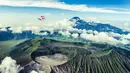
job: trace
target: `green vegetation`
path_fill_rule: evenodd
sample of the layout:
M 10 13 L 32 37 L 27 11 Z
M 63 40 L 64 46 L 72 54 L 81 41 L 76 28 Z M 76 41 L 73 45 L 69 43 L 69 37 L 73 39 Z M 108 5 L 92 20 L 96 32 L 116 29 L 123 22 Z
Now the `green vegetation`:
M 15 46 L 16 47 L 13 47 L 9 54 L 9 56 L 16 58 L 20 57 L 21 56 L 29 55 L 34 51 L 40 46 L 40 39 L 30 39 L 32 40 L 28 40 Z
M 3 41 L 0 42 L 0 59 L 2 59 L 6 56 L 8 55 L 9 49 L 10 51 L 13 46 L 14 48 L 14 46 L 19 44 L 20 43 L 25 41 L 27 39 L 23 39 L 21 40 L 15 40 Z
M 83 44 L 83 41 L 79 39 L 71 37 L 72 38 L 64 36 L 63 35 L 59 37 L 52 37 L 54 38 L 50 37 L 45 39 L 52 39 L 57 40 L 63 42 L 82 42 Z
M 3 49 L 8 49 L 20 43 L 25 41 L 27 39 L 24 39 L 20 40 L 15 40 L 3 41 L 0 42 L 0 48 Z
M 40 45 L 40 39 L 29 39 L 31 40 L 27 40 L 15 46 L 9 51 L 8 56 L 9 56 L 16 60 L 18 64 L 23 65 L 25 65 L 31 62 L 32 60 L 30 56 L 31 53 L 37 49 L 38 49 L 38 48 Z

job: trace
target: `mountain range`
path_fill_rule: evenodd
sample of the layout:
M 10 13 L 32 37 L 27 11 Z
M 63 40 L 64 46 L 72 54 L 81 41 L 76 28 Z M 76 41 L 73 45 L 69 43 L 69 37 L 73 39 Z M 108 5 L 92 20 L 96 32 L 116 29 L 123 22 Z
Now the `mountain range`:
M 74 17 L 69 20 L 73 22 L 77 25 L 73 26 L 73 28 L 82 29 L 91 30 L 95 30 L 99 32 L 112 32 L 120 34 L 126 34 L 130 33 L 129 31 L 122 31 L 124 30 L 115 26 L 113 26 L 109 24 L 100 23 L 92 22 L 88 22 L 83 20 L 78 17 Z

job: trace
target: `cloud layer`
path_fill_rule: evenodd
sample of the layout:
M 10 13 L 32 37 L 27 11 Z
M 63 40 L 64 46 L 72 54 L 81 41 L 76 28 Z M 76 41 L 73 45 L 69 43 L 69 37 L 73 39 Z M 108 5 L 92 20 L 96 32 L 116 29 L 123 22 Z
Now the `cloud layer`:
M 81 5 L 71 4 L 67 4 L 63 2 L 59 2 L 56 0 L 52 1 L 54 0 L 36 0 L 38 1 L 34 0 L 28 0 L 24 1 L 26 0 L 21 1 L 13 0 L 1 0 L 0 5 L 12 6 L 27 7 L 39 7 L 54 8 L 68 10 L 76 11 L 85 12 L 96 12 L 107 13 L 111 13 L 126 14 L 130 14 L 130 12 L 119 11 L 102 8 L 90 7 L 89 7 L 85 5 Z
M 23 27 L 18 27 L 12 28 L 13 31 L 17 33 L 22 32 L 24 30 L 31 30 L 35 33 L 42 35 L 48 35 L 48 34 L 47 32 L 43 33 L 39 33 L 40 30 L 47 30 L 51 32 L 51 35 L 55 30 L 59 30 L 58 33 L 62 34 L 64 36 L 68 37 L 79 38 L 87 40 L 89 40 L 97 42 L 106 42 L 112 44 L 116 44 L 120 43 L 125 44 L 130 44 L 130 34 L 126 35 L 124 34 L 120 34 L 112 32 L 100 32 L 93 30 L 95 31 L 91 30 L 87 30 L 83 29 L 83 30 L 75 28 L 72 27 L 76 25 L 74 23 L 69 21 L 66 19 L 63 20 L 61 20 L 55 23 L 56 24 L 48 25 L 43 26 L 45 27 L 36 26 L 35 24 L 29 23 L 24 24 Z M 117 40 L 115 37 L 118 37 L 121 38 Z M 6 29 L 4 30 L 5 29 L 1 29 L 2 31 L 6 31 Z M 79 32 L 80 34 L 80 35 L 78 34 Z M 73 33 L 70 32 L 75 32 Z

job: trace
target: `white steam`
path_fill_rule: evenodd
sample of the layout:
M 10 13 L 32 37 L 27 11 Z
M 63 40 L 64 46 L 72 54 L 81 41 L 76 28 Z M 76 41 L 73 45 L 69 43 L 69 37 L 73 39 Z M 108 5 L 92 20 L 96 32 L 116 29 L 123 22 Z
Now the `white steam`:
M 39 73 L 34 70 L 30 72 L 33 73 Z
M 20 65 L 17 65 L 15 60 L 14 60 L 10 57 L 6 57 L 2 62 L 0 65 L 0 72 L 3 73 L 18 73 L 20 69 Z
M 10 57 L 5 57 L 2 61 L 0 65 L 0 73 L 18 73 L 22 70 L 24 70 L 24 67 L 22 67 L 19 65 L 17 65 L 15 60 L 14 60 Z M 38 72 L 34 70 L 33 70 L 29 73 L 46 73 L 46 72 L 39 69 L 38 70 Z M 36 66 L 36 68 L 40 68 L 39 65 L 36 64 L 34 67 L 35 68 Z M 29 62 L 29 64 L 30 64 L 30 63 Z M 25 69 L 25 71 L 26 71 L 26 70 Z

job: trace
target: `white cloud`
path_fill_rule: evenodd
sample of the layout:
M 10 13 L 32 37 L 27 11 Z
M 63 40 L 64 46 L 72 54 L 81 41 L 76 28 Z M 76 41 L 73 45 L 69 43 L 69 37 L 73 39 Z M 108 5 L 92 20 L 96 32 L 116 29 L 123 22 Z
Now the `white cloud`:
M 18 73 L 22 70 L 24 70 L 24 67 L 22 67 L 19 65 L 17 65 L 16 61 L 10 57 L 5 57 L 2 61 L 0 65 L 0 73 Z M 36 64 L 35 66 L 33 62 L 32 65 L 33 63 L 33 67 L 37 67 L 38 68 L 38 72 L 37 72 L 34 70 L 33 70 L 29 73 L 46 73 L 44 71 L 40 70 L 40 66 Z M 30 63 L 26 65 L 32 64 Z
M 97 32 L 96 30 L 92 32 L 95 34 L 96 35 L 100 32 Z
M 47 15 L 48 16 L 52 14 L 50 13 L 45 13 L 42 15 Z
M 21 33 L 23 29 L 21 28 L 23 27 L 15 27 L 14 29 L 13 27 L 13 32 L 16 33 Z
M 48 33 L 46 32 L 42 33 L 37 33 L 40 35 L 48 35 Z
M 124 23 L 122 28 L 130 31 L 130 28 L 129 30 L 130 26 L 130 23 L 128 22 L 126 22 Z
M 5 28 L 1 28 L 3 29 L 0 29 L 2 31 L 7 31 L 7 29 Z
M 26 0 L 21 1 L 11 0 L 1 0 L 0 3 L 0 5 L 15 6 L 19 6 L 19 7 L 23 6 L 28 7 L 42 7 L 51 8 L 55 8 L 67 10 L 77 11 L 84 12 L 94 12 L 109 13 L 113 13 L 126 14 L 130 14 L 130 12 L 126 12 L 113 10 L 110 10 L 102 8 L 90 7 L 85 6 L 87 5 L 76 5 L 72 4 L 74 5 L 67 4 L 63 2 L 59 2 L 56 0 L 52 1 L 54 0 L 37 0 L 39 1 L 30 0 L 24 1 Z
M 73 33 L 71 36 L 75 38 L 78 38 L 78 33 Z
M 3 73 L 18 73 L 20 69 L 20 66 L 16 64 L 16 61 L 9 57 L 6 57 L 2 62 L 0 65 L 0 72 Z
M 32 73 L 39 73 L 33 70 L 33 71 L 30 72 Z
M 71 27 L 75 24 L 74 23 L 69 21 L 70 20 L 64 19 L 62 20 L 61 20 L 50 26 L 47 26 L 46 30 L 50 30 L 61 29 L 66 29 L 73 28 Z
M 130 33 L 126 35 L 121 36 L 123 37 L 122 38 L 126 39 L 130 39 Z
M 119 40 L 122 44 L 130 44 L 130 41 L 126 39 L 122 38 Z
M 60 30 L 65 29 L 69 30 L 67 29 L 72 29 L 72 26 L 75 25 L 74 23 L 69 21 L 70 20 L 65 19 L 61 20 L 56 22 L 57 23 L 45 25 L 41 27 L 39 27 L 39 29 L 43 30 L 41 29 L 48 30 L 52 33 L 51 34 L 55 31 L 53 30 L 59 29 Z M 28 28 L 29 28 L 29 27 L 28 26 Z
M 60 31 L 58 32 L 64 36 L 69 37 L 70 37 L 71 33 L 68 31 L 66 31 L 62 32 L 64 31 Z
M 32 30 L 33 33 L 40 33 L 38 32 L 42 29 L 41 28 L 40 26 L 33 23 L 26 23 L 21 26 L 16 27 L 12 27 L 13 32 L 16 33 L 20 33 L 24 30 Z
M 100 18 L 94 17 L 86 17 L 86 20 L 84 21 L 90 22 L 94 22 L 99 23 L 104 22 L 99 19 Z
M 112 37 L 117 37 L 121 39 L 117 40 L 120 42 L 118 43 L 126 44 L 130 44 L 130 39 L 129 41 L 130 37 L 130 34 L 124 35 L 126 34 L 120 34 L 112 32 L 111 32 L 107 33 L 107 34 Z
M 82 33 L 80 37 L 85 39 L 88 40 L 99 42 L 105 42 L 113 44 L 118 43 L 119 43 L 119 41 L 110 36 L 108 36 L 105 32 L 101 32 L 96 35 L 84 33 Z
M 117 33 L 111 32 L 107 33 L 109 36 L 116 37 L 122 37 L 122 35 Z
M 26 25 L 25 30 L 32 30 L 34 32 L 39 32 L 40 31 L 40 27 L 38 26 L 27 26 Z
M 88 34 L 89 33 L 93 33 L 93 30 L 86 30 Z
M 2 26 L 2 24 L 0 24 L 0 29 Z

